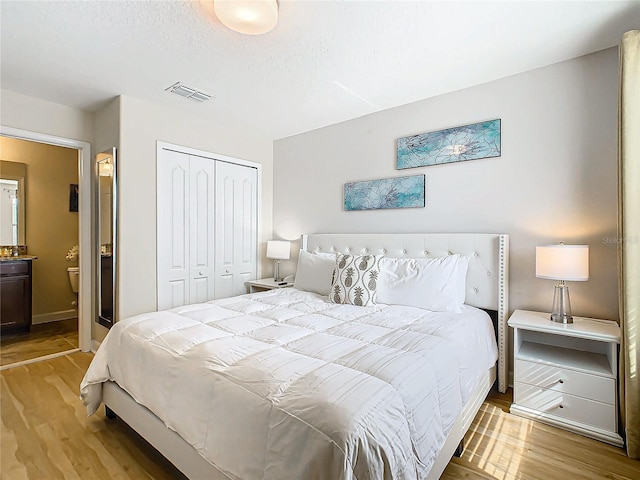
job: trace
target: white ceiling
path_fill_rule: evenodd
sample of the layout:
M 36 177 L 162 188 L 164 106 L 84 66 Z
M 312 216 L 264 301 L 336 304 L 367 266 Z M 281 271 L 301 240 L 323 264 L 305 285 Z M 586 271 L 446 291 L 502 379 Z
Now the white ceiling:
M 398 1 L 304 1 L 280 0 L 280 21 L 274 30 L 262 36 L 246 36 L 229 31 L 213 16 L 211 1 L 133 1 L 17 2 L 2 0 L 1 5 L 1 88 L 86 110 L 95 110 L 120 93 L 192 112 L 213 124 L 223 122 L 276 139 L 522 72 L 617 45 L 623 32 L 640 26 L 640 1 L 622 1 L 464 2 Z M 163 91 L 178 80 L 212 94 L 215 98 L 201 105 Z

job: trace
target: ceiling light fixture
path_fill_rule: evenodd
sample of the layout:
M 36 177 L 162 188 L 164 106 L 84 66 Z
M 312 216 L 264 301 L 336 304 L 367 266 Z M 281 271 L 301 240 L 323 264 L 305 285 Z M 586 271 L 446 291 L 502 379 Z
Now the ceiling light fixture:
M 266 33 L 273 29 L 277 23 L 278 19 L 278 4 L 277 0 L 214 0 L 214 11 L 219 20 L 227 27 L 237 32 L 250 35 L 257 35 Z

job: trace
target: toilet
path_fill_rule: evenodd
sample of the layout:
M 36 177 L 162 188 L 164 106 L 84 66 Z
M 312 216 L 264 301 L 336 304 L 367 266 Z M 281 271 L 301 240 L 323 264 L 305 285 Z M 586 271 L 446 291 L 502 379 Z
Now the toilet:
M 68 267 L 67 269 L 72 290 L 75 294 L 79 292 L 79 267 Z

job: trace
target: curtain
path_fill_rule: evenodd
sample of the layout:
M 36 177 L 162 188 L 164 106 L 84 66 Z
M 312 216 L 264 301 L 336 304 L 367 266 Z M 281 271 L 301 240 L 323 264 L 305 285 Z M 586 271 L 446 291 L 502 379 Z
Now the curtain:
M 640 31 L 634 30 L 624 33 L 620 47 L 619 77 L 618 160 L 618 249 L 619 295 L 621 338 L 620 373 L 620 395 L 621 417 L 626 433 L 627 456 L 640 460 Z

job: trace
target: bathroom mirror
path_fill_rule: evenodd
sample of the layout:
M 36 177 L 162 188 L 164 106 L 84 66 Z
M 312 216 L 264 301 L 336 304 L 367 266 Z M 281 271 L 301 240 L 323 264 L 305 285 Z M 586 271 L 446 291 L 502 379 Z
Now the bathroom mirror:
M 98 323 L 110 329 L 115 321 L 116 303 L 116 290 L 117 284 L 116 280 L 117 238 L 117 197 L 116 168 L 116 149 L 114 148 L 97 154 L 95 172 L 97 196 L 96 200 L 97 208 L 97 228 L 96 237 L 98 257 L 97 273 L 98 271 L 97 287 Z
M 0 208 L 0 245 L 6 246 L 15 245 L 26 245 L 25 225 L 26 223 L 25 185 L 26 173 L 26 167 L 25 163 L 6 161 L 0 161 L 0 191 L 1 195 Z

